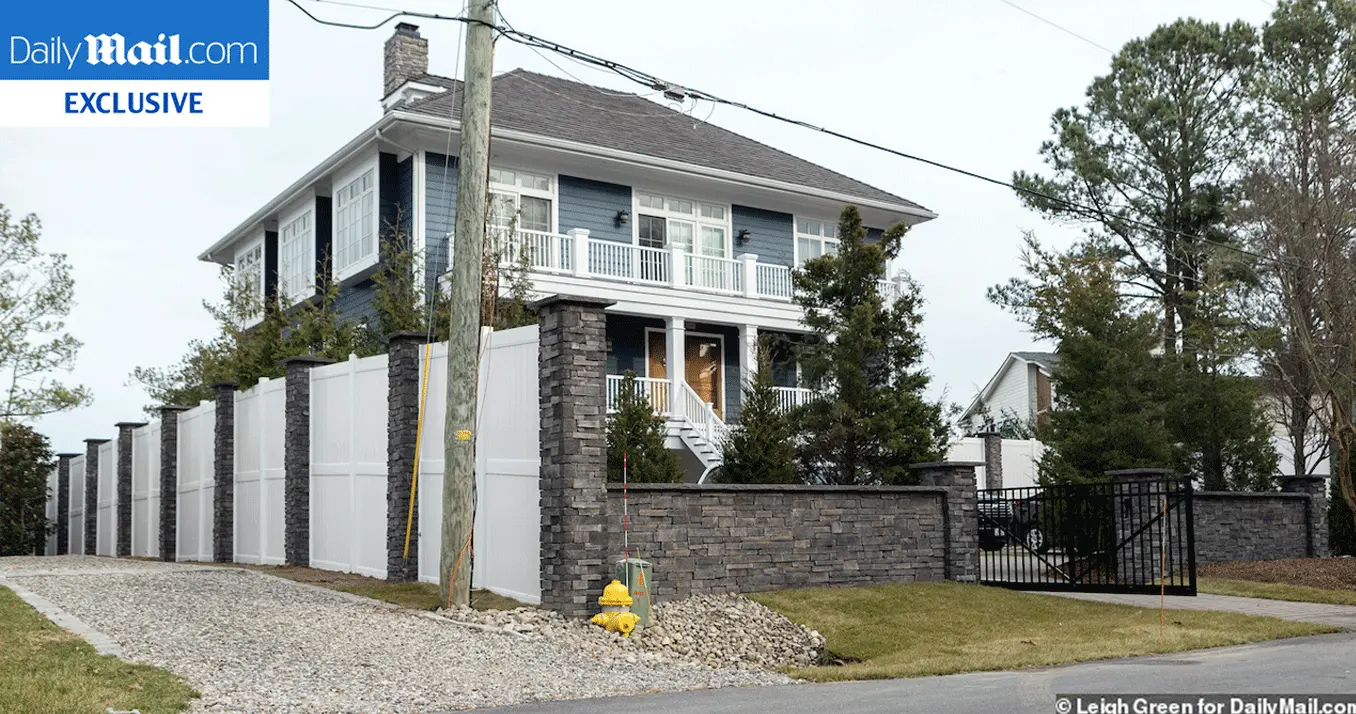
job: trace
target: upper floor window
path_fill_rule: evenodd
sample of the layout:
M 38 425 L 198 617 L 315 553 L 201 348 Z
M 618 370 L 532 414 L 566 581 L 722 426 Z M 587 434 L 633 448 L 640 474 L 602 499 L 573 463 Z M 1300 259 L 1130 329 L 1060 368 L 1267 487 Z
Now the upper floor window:
M 491 227 L 501 230 L 527 230 L 553 233 L 554 222 L 555 182 L 551 176 L 512 169 L 490 167 L 489 184 L 491 204 Z
M 282 226 L 279 236 L 279 255 L 278 270 L 280 282 L 278 292 L 285 300 L 285 304 L 291 306 L 315 293 L 314 224 L 314 209 L 307 209 L 298 217 Z
M 264 305 L 264 243 L 260 240 L 246 246 L 236 254 L 234 265 L 234 276 L 238 297 L 240 301 L 240 315 L 246 326 L 257 323 L 262 317 Z
M 658 248 L 679 247 L 685 252 L 712 257 L 728 258 L 729 208 L 725 206 L 647 193 L 637 192 L 637 242 L 642 247 Z
M 376 184 L 375 169 L 370 169 L 335 192 L 334 203 L 335 216 L 334 225 L 334 268 L 336 278 L 343 279 L 374 263 L 376 258 Z
M 836 224 L 830 222 L 807 219 L 797 219 L 796 224 L 796 266 L 802 266 L 805 262 L 825 255 L 836 254 L 839 246 L 839 241 Z

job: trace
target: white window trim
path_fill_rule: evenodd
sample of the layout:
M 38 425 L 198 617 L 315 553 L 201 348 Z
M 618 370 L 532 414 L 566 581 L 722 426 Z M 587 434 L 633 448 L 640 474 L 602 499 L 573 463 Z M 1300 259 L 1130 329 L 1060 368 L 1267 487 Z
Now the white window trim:
M 830 242 L 841 247 L 841 236 L 837 238 L 829 238 L 821 235 L 807 234 L 801 233 L 799 224 L 801 220 L 815 221 L 825 225 L 838 226 L 837 221 L 826 221 L 822 219 L 810 216 L 792 215 L 793 249 L 793 263 L 795 268 L 800 268 L 802 263 L 799 253 L 799 240 L 803 237 L 809 239 L 815 239 L 826 243 Z
M 522 196 L 541 198 L 551 201 L 550 219 L 551 223 L 549 233 L 559 233 L 559 174 L 523 167 L 496 163 L 491 165 L 492 169 L 520 172 L 548 178 L 551 183 L 551 189 L 547 191 L 531 188 L 527 188 L 517 185 L 510 187 L 506 185 L 492 183 L 487 180 L 488 192 L 514 195 L 515 199 Z M 519 211 L 522 205 L 518 202 Z
M 235 272 L 233 279 L 238 287 L 245 278 L 240 270 L 241 261 L 244 256 L 257 248 L 259 250 L 257 296 L 262 309 L 258 312 L 244 318 L 242 327 L 248 328 L 261 323 L 264 316 L 266 287 L 266 244 L 262 230 L 254 239 L 247 242 L 236 250 L 233 265 Z
M 316 232 L 315 197 L 312 193 L 280 215 L 277 243 L 277 266 L 279 293 L 284 308 L 293 306 L 315 295 L 317 291 L 315 275 L 316 258 L 315 254 Z M 303 274 L 310 275 L 310 281 L 299 286 L 285 285 L 285 277 L 290 274 L 283 262 L 286 253 L 286 231 L 292 224 L 308 215 L 310 216 L 310 226 L 306 234 L 308 238 L 303 242 Z
M 697 199 L 668 192 L 633 187 L 632 192 L 632 204 L 631 208 L 632 244 L 638 246 L 639 242 L 638 232 L 640 215 L 642 210 L 652 215 L 662 216 L 667 220 L 673 219 L 691 222 L 697 226 L 693 236 L 693 254 L 700 255 L 695 252 L 700 238 L 700 226 L 721 227 L 725 234 L 724 259 L 733 259 L 734 255 L 732 228 L 732 204 L 709 200 Z M 642 194 L 675 200 L 688 201 L 694 205 L 694 215 L 687 215 L 670 212 L 666 209 L 642 208 L 639 204 L 639 197 Z M 721 207 L 725 212 L 724 222 L 701 217 L 699 204 L 704 204 Z
M 378 154 L 374 153 L 367 158 L 336 174 L 331 193 L 331 234 L 329 262 L 334 279 L 341 282 L 377 264 L 380 256 L 380 227 L 381 205 L 380 176 Z M 373 176 L 373 185 L 372 189 L 374 209 L 370 227 L 373 237 L 373 249 L 372 254 L 341 270 L 338 265 L 339 239 L 340 220 L 339 215 L 340 208 L 338 197 L 341 190 L 356 180 L 360 179 L 370 170 Z

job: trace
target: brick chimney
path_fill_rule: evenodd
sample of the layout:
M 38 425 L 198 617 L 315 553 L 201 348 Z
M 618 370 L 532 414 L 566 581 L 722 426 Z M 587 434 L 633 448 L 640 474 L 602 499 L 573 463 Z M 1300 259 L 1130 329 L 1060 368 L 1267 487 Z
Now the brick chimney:
M 428 41 L 421 36 L 416 25 L 402 22 L 396 25 L 394 34 L 385 42 L 384 73 L 384 97 L 387 97 L 405 82 L 428 73 Z

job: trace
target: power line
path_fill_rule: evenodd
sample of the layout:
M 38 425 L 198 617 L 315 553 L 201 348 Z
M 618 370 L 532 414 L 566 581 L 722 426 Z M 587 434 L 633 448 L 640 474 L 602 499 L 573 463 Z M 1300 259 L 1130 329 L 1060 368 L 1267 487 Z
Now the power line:
M 834 137 L 861 146 L 1004 188 L 1025 195 L 1044 200 L 1086 217 L 1094 217 L 1152 231 L 1162 231 L 1275 264 L 1301 268 L 1305 266 L 1264 255 L 1235 245 L 1196 234 L 1168 228 L 1128 216 L 1116 215 L 1105 209 L 1086 205 L 962 168 L 913 154 L 803 120 L 797 119 L 698 89 L 670 82 L 636 68 L 518 30 L 506 23 L 504 27 L 493 27 L 503 36 L 517 43 L 550 51 L 579 63 L 607 70 L 650 89 L 663 92 L 666 96 L 710 102 L 740 109 L 771 119 Z M 289 0 L 309 17 L 323 24 L 359 29 L 375 29 L 397 17 L 406 16 L 449 21 L 476 22 L 467 18 L 416 12 L 399 11 L 374 27 L 320 20 L 304 10 L 296 0 Z M 314 0 L 337 4 L 339 0 Z
M 1037 14 L 1009 0 L 998 0 L 1001 2 L 1049 26 L 1086 43 L 1092 46 L 1114 55 L 1114 51 L 1099 43 L 1087 37 Z

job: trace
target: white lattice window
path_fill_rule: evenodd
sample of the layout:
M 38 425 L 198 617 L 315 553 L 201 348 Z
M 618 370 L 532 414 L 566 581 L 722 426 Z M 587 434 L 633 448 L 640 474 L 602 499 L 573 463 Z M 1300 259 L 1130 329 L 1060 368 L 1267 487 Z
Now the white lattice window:
M 798 267 L 808 261 L 826 255 L 837 253 L 840 241 L 835 223 L 811 219 L 797 219 L 796 224 L 796 249 L 795 262 Z
M 555 181 L 551 176 L 512 169 L 491 167 L 489 173 L 489 187 L 491 195 L 491 224 L 496 228 L 505 229 L 513 225 L 516 218 L 516 229 L 546 232 L 554 232 Z
M 344 279 L 375 263 L 377 243 L 376 188 L 376 171 L 374 167 L 342 186 L 334 195 L 334 269 L 336 278 Z
M 241 317 L 246 327 L 262 320 L 264 301 L 264 246 L 262 238 L 237 251 L 234 264 L 234 278 L 239 296 L 244 302 L 241 312 Z
M 729 210 L 726 206 L 649 193 L 637 192 L 637 243 L 643 247 L 662 248 L 677 246 L 685 252 L 711 257 L 729 258 Z
M 315 294 L 315 265 L 314 248 L 315 244 L 314 209 L 307 209 L 300 215 L 283 226 L 279 234 L 278 293 L 289 307 Z

